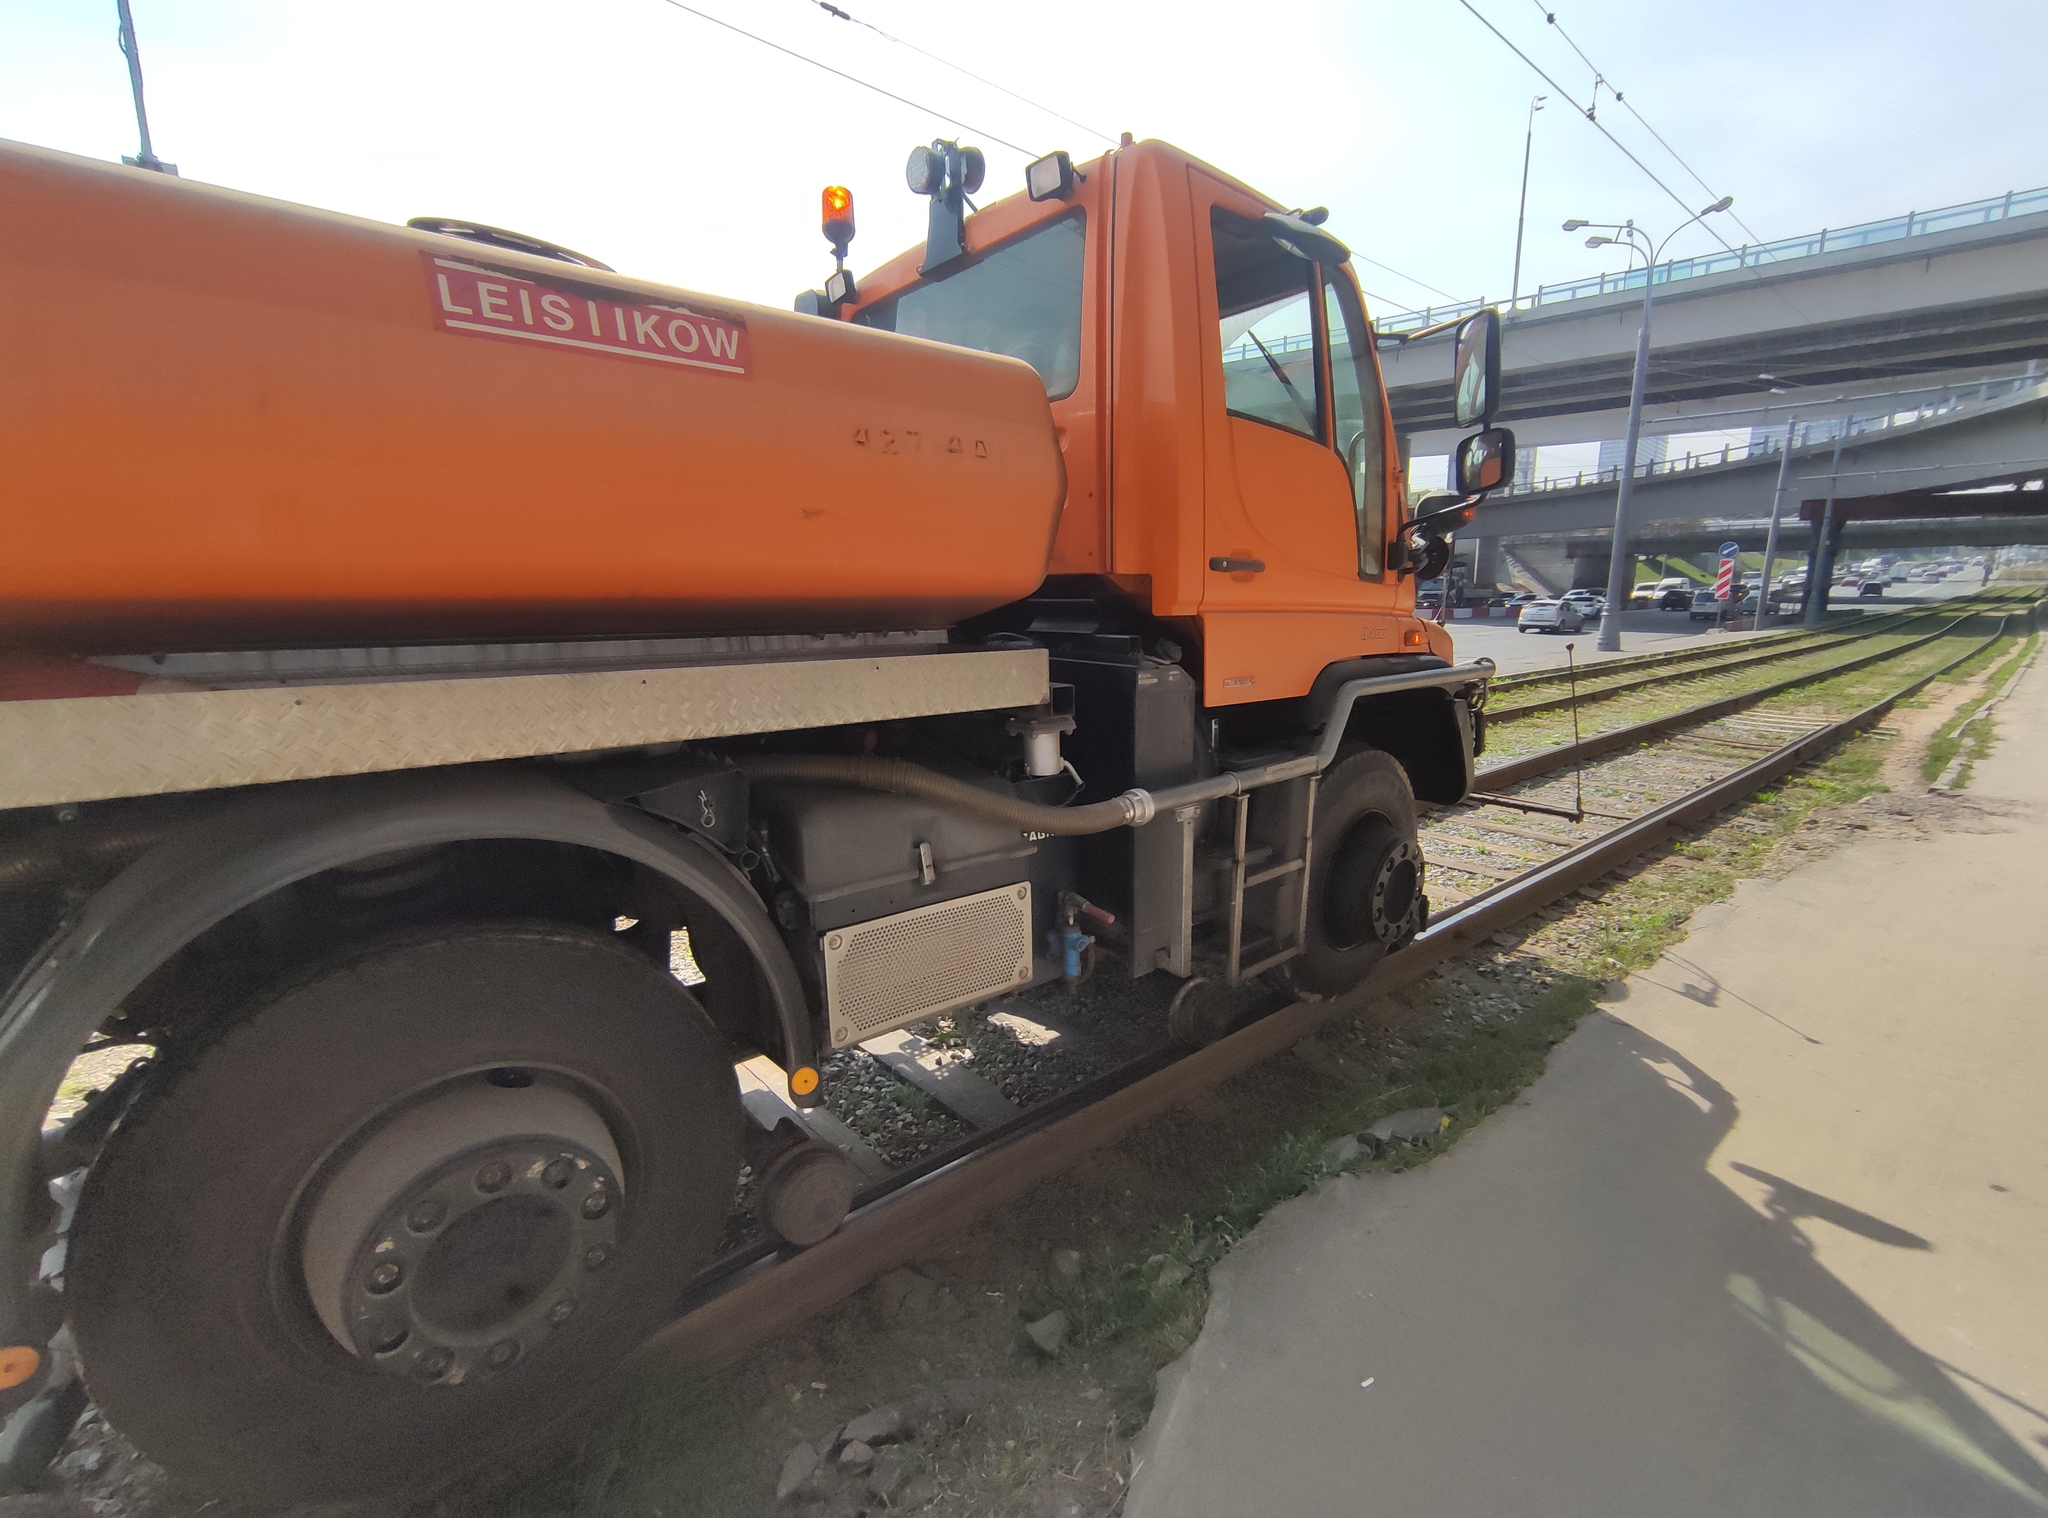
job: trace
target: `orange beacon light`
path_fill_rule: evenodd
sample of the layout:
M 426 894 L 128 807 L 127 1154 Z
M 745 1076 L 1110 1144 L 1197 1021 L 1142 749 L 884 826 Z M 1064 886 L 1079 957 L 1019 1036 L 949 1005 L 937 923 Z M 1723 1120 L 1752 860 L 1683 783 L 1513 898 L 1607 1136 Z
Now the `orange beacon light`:
M 851 191 L 844 186 L 826 186 L 821 195 L 821 213 L 823 234 L 834 249 L 836 259 L 843 260 L 855 232 L 854 206 Z

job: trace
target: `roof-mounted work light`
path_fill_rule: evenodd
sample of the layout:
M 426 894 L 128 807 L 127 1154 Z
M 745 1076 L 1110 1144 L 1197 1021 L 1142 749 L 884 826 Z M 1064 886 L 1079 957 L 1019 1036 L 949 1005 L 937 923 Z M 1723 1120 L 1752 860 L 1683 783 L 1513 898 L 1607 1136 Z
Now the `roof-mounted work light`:
M 1026 169 L 1027 197 L 1035 203 L 1051 199 L 1064 200 L 1072 196 L 1078 177 L 1068 153 L 1059 151 L 1033 162 Z
M 919 273 L 928 273 L 963 256 L 966 197 L 979 190 L 985 178 L 986 160 L 981 150 L 938 139 L 928 146 L 914 147 L 906 163 L 906 183 L 913 192 L 931 199 L 926 254 Z

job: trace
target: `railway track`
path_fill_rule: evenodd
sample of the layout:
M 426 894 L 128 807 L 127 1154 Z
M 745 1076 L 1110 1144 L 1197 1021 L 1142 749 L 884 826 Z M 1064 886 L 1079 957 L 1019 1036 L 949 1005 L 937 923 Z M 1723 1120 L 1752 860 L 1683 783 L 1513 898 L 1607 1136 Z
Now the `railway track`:
M 1927 614 L 1911 613 L 1875 619 L 1868 625 L 1841 632 L 1777 641 L 1759 651 L 1753 642 L 1710 652 L 1714 657 L 1695 655 L 1682 666 L 1661 666 L 1649 672 L 1628 671 L 1616 680 L 1612 663 L 1584 666 L 1573 680 L 1570 675 L 1545 675 L 1547 683 L 1563 680 L 1577 687 L 1562 694 L 1552 694 L 1489 709 L 1489 721 L 1498 724 L 1576 706 L 1582 707 L 1658 685 L 1707 678 L 1784 660 L 1806 657 L 1891 632 L 1924 618 Z
M 1880 719 L 1891 707 L 1996 643 L 2026 612 L 1994 596 L 1942 607 L 1936 629 L 1876 651 L 1487 768 L 1474 801 L 1428 814 L 1422 832 L 1436 910 L 1425 932 L 1344 999 L 1260 1004 L 1250 991 L 1236 1031 L 1199 1050 L 1149 1042 L 1025 1107 L 937 1047 L 905 1034 L 866 1057 L 961 1120 L 951 1137 L 906 1163 L 888 1164 L 850 1125 L 828 1112 L 815 1132 L 845 1149 L 869 1179 L 842 1229 L 808 1251 L 778 1251 L 764 1240 L 739 1245 L 697 1279 L 654 1352 L 688 1361 L 716 1362 L 782 1332 L 1121 1134 L 1297 1042 L 1326 1019 L 1423 977 L 1451 958 L 1655 847 L 1678 831 L 1784 777 Z M 1966 645 L 1870 702 L 1840 714 L 1816 698 L 1788 709 L 1759 710 L 1788 692 L 1911 655 L 1955 635 Z M 1074 1037 L 1030 999 L 990 1015 L 1026 1044 Z M 1570 822 L 1562 800 L 1583 790 L 1591 799 Z M 1985 616 L 1997 616 L 1996 629 L 1981 637 L 1962 630 Z M 1691 679 L 1699 672 L 1680 666 L 1667 679 Z

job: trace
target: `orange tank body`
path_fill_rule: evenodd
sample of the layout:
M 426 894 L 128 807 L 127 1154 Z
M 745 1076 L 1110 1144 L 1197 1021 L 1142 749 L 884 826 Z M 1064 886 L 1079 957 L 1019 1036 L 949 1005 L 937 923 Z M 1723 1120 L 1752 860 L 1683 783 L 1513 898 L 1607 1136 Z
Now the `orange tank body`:
M 651 285 L 607 272 L 350 218 L 19 145 L 0 144 L 0 334 L 0 646 L 111 651 L 330 641 L 940 627 L 1032 592 L 1043 580 L 1064 497 L 1064 472 L 1042 383 L 1024 362 Z

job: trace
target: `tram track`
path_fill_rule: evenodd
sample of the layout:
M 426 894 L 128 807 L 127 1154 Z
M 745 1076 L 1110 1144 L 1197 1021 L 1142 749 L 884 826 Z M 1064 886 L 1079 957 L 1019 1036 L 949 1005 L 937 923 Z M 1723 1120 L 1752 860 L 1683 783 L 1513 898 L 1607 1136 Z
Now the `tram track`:
M 1040 1103 L 877 1179 L 857 1196 L 854 1211 L 836 1234 L 808 1250 L 788 1253 L 763 1241 L 735 1250 L 700 1276 L 655 1344 L 655 1353 L 701 1363 L 729 1358 L 844 1298 L 868 1280 L 1066 1168 L 1086 1153 L 1297 1042 L 1327 1019 L 1413 982 L 1463 952 L 1630 861 L 1684 829 L 1785 776 L 1878 722 L 1891 707 L 1997 643 L 2020 613 L 1979 604 L 1925 636 L 1746 692 L 1585 738 L 1581 743 L 1488 768 L 1478 778 L 1486 793 L 1561 783 L 1574 767 L 1661 737 L 1719 756 L 1674 760 L 1657 780 L 1683 789 L 1639 812 L 1586 808 L 1584 814 L 1618 824 L 1581 840 L 1547 819 L 1499 821 L 1488 802 L 1438 810 L 1427 821 L 1425 839 L 1435 894 L 1439 870 L 1483 883 L 1455 896 L 1408 948 L 1384 961 L 1365 984 L 1335 1001 L 1296 1001 L 1256 1018 L 1205 1048 L 1155 1045 Z M 1778 695 L 1914 653 L 1987 614 L 2000 616 L 1996 630 L 1878 699 L 1842 716 L 1773 715 L 1750 710 Z M 1496 861 L 1513 856 L 1514 868 L 1459 869 L 1476 836 Z
M 1500 724 L 1572 707 L 1593 704 L 1655 686 L 1711 677 L 1788 659 L 1801 658 L 1893 631 L 1927 614 L 1912 613 L 1875 620 L 1892 626 L 1867 626 L 1793 644 L 1776 644 L 1759 653 L 1743 647 L 1713 651 L 1720 657 L 1674 669 L 1663 669 L 1626 679 L 1601 683 L 1610 666 L 1593 664 L 1578 672 L 1574 691 L 1488 710 L 1490 723 Z

